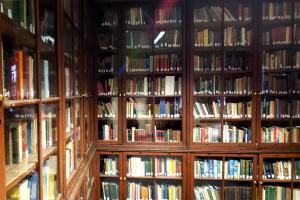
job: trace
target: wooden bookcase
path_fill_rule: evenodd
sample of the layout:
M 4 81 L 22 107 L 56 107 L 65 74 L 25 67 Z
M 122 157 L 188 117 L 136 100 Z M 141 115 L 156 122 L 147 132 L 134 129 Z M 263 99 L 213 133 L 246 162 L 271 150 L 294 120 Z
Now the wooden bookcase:
M 119 199 L 126 198 L 126 190 L 130 177 L 125 177 L 128 167 L 127 156 L 155 157 L 157 152 L 164 154 L 177 153 L 186 156 L 186 188 L 182 194 L 183 199 L 193 199 L 195 190 L 210 184 L 219 186 L 221 199 L 232 199 L 227 194 L 240 188 L 251 191 L 252 199 L 262 199 L 263 188 L 265 184 L 284 186 L 291 188 L 291 192 L 300 187 L 299 181 L 292 176 L 291 180 L 263 180 L 263 160 L 292 160 L 292 173 L 296 173 L 295 160 L 299 159 L 299 104 L 300 78 L 299 27 L 300 3 L 296 0 L 233 1 L 229 0 L 193 1 L 183 0 L 170 5 L 164 5 L 165 1 L 155 0 L 133 1 L 119 1 L 95 0 L 95 11 L 98 15 L 94 40 L 98 42 L 94 47 L 99 53 L 95 60 L 102 59 L 106 56 L 115 55 L 114 76 L 97 63 L 97 69 L 104 70 L 97 76 L 95 84 L 99 94 L 102 90 L 98 83 L 113 76 L 118 77 L 117 93 L 97 95 L 98 101 L 109 102 L 117 102 L 117 121 L 113 121 L 113 126 L 118 127 L 114 133 L 119 137 L 115 141 L 103 139 L 103 136 L 97 138 L 96 150 L 100 157 L 116 155 L 118 162 L 118 174 L 111 176 L 100 174 L 96 184 L 100 192 L 97 198 L 102 199 L 102 180 L 114 180 L 119 186 Z M 162 96 L 156 93 L 157 79 L 166 75 L 182 77 L 182 113 L 181 120 L 158 118 L 150 114 L 151 120 L 127 116 L 130 105 L 126 103 L 132 99 L 132 104 L 139 104 L 136 99 L 153 106 L 162 100 L 170 97 Z M 147 137 L 141 141 L 128 141 L 127 129 L 143 129 L 147 123 L 154 128 L 160 120 L 168 124 L 170 128 L 181 127 L 182 140 L 178 143 L 167 142 L 163 143 L 149 141 Z M 181 55 L 182 71 L 176 72 L 151 70 L 150 60 L 158 54 L 173 54 Z M 216 179 L 194 177 L 195 161 L 201 159 L 219 159 L 223 166 L 220 177 Z M 245 162 L 239 160 L 252 160 L 252 177 L 248 179 L 226 179 L 224 165 L 230 160 Z M 180 29 L 182 39 L 180 48 L 156 48 L 157 36 L 161 33 L 161 41 L 168 30 Z M 156 14 L 156 9 L 165 7 L 181 9 L 181 24 L 157 22 L 157 16 L 164 17 L 165 13 Z M 150 94 L 139 91 L 130 93 L 127 88 L 135 88 L 130 83 L 135 84 L 134 79 L 144 81 L 143 77 L 151 77 L 153 82 Z M 114 36 L 116 49 L 99 49 L 99 43 L 105 41 L 105 34 Z M 264 99 L 272 101 L 274 116 L 277 111 L 280 117 L 267 116 L 264 106 Z M 114 12 L 118 21 L 117 26 L 111 26 L 109 20 L 105 24 L 104 13 Z M 286 103 L 286 113 L 280 105 L 276 111 L 276 98 Z M 266 44 L 263 34 L 274 29 L 269 36 L 270 44 Z M 102 130 L 101 126 L 107 119 L 98 119 L 98 135 Z M 138 37 L 149 38 L 138 45 Z M 269 10 L 273 10 L 274 17 L 269 19 Z M 217 41 L 211 43 L 212 33 Z M 272 60 L 266 64 L 267 54 Z M 156 179 L 142 176 L 138 179 Z M 106 14 L 108 19 L 113 19 L 112 15 Z M 280 40 L 272 44 L 272 38 Z M 148 110 L 142 107 L 136 112 Z M 285 43 L 285 35 L 290 41 Z M 149 128 L 150 132 L 154 135 L 153 129 Z M 103 34 L 99 42 L 99 34 Z M 179 95 L 171 95 L 173 99 Z M 155 113 L 151 106 L 151 114 Z M 103 169 L 98 165 L 98 170 Z M 273 140 L 267 141 L 262 138 Z M 290 27 L 284 29 L 279 27 Z
M 26 1 L 0 1 L 0 40 L 1 50 L 0 69 L 1 73 L 0 84 L 1 103 L 0 110 L 0 139 L 1 143 L 0 176 L 0 199 L 6 199 L 11 195 L 15 197 L 32 193 L 30 198 L 39 199 L 66 199 L 68 193 L 75 192 L 76 184 L 83 184 L 82 192 L 78 195 L 78 199 L 89 199 L 83 192 L 94 190 L 94 166 L 89 169 L 91 177 L 77 179 L 76 175 L 82 174 L 86 171 L 94 152 L 92 147 L 93 141 L 93 106 L 94 98 L 88 81 L 93 71 L 89 67 L 91 63 L 91 43 L 87 37 L 91 38 L 89 29 L 81 25 L 88 21 L 90 5 L 80 0 L 57 1 L 39 0 L 30 0 Z M 66 181 L 66 140 L 73 140 L 75 169 L 72 176 Z M 65 86 L 68 82 L 65 77 L 65 66 L 75 67 L 73 71 L 76 76 L 74 83 L 74 93 L 67 95 Z M 70 103 L 73 115 L 72 138 L 68 139 L 66 131 L 65 107 Z M 69 10 L 64 9 L 63 5 L 68 5 Z M 83 52 L 83 48 L 88 51 Z

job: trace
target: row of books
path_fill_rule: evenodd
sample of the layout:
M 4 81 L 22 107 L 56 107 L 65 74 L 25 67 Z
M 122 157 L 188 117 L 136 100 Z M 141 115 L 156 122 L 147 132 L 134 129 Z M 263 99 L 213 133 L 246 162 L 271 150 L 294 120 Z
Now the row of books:
M 239 159 L 229 159 L 224 162 L 224 178 L 227 179 L 252 179 L 253 167 L 253 165 L 252 160 L 243 159 L 237 160 Z
M 6 193 L 6 199 L 28 199 L 32 200 L 34 199 L 38 199 L 38 192 L 39 194 L 38 187 L 38 174 L 39 173 L 35 172 L 33 174 L 27 177 L 10 190 Z
M 280 27 L 275 27 L 268 31 L 262 33 L 262 44 L 265 45 L 284 45 L 291 44 L 292 42 L 292 27 L 290 26 L 278 26 Z
M 117 182 L 113 182 L 103 181 L 101 183 L 102 188 L 101 195 L 101 199 L 106 200 L 115 200 L 119 199 L 119 184 Z
M 196 30 L 194 33 L 194 46 L 197 47 L 221 47 L 222 45 L 222 36 L 220 31 L 210 30 L 206 28 L 201 30 Z
M 295 160 L 294 163 L 294 174 L 295 172 L 294 177 L 296 180 L 300 180 L 300 160 Z
M 50 112 L 43 115 L 41 121 L 42 144 L 42 148 L 45 149 L 54 145 L 56 145 L 57 139 L 57 129 L 56 118 L 56 114 Z
M 65 131 L 67 136 L 70 136 L 72 133 L 73 129 L 73 125 L 72 106 L 71 102 L 68 102 L 65 107 L 65 126 L 66 124 Z
M 127 161 L 127 168 L 128 166 L 127 172 L 127 176 L 130 177 L 134 177 L 153 176 L 153 162 L 152 157 L 143 157 L 131 156 Z
M 292 6 L 291 2 L 287 1 L 284 1 L 280 2 L 263 2 L 263 20 L 283 20 L 287 20 L 291 19 L 292 15 Z
M 261 130 L 261 142 L 264 143 L 288 143 L 289 141 L 289 137 L 290 133 L 289 132 L 289 128 L 285 127 L 282 127 L 274 126 L 272 127 L 262 127 Z
M 272 119 L 277 118 L 289 118 L 290 116 L 290 104 L 288 101 L 279 99 L 273 100 L 266 100 L 266 98 L 265 97 L 261 103 L 261 113 L 262 118 Z
M 117 176 L 119 172 L 118 171 L 118 164 L 117 157 L 113 156 L 107 156 L 105 157 L 101 157 L 100 162 L 100 167 L 102 176 L 103 175 L 113 176 Z
M 224 124 L 223 129 L 223 142 L 226 143 L 250 143 L 251 141 L 251 130 L 245 127 L 241 127 L 239 128 L 233 125 Z
M 182 199 L 182 187 L 180 185 L 176 185 L 170 184 L 171 185 L 163 184 L 157 184 L 155 188 L 155 193 L 157 197 L 157 199 L 168 199 L 173 200 Z
M 154 196 L 153 191 L 153 186 L 145 184 L 146 183 L 136 182 L 128 182 L 127 189 L 127 200 L 132 199 L 141 199 L 150 200 L 154 199 L 153 196 Z
M 290 160 L 281 160 L 279 161 L 264 161 L 263 168 L 263 178 L 266 179 L 274 179 L 283 180 L 287 180 L 291 179 L 291 175 L 292 175 L 291 171 L 291 167 L 292 165 Z
M 224 28 L 224 46 L 250 46 L 252 43 L 252 37 L 253 33 L 252 29 L 241 27 L 238 28 L 231 26 Z
M 137 118 L 135 119 L 142 118 L 146 118 L 151 119 L 152 117 L 151 104 L 147 104 L 147 100 L 143 98 L 137 98 L 135 99 L 129 98 L 126 103 L 126 117 L 129 118 Z
M 117 115 L 118 111 L 117 100 L 115 102 L 114 100 L 111 102 L 106 102 L 108 103 L 102 102 L 102 101 L 98 103 L 97 108 L 98 106 L 98 117 L 102 118 L 106 117 L 104 118 L 115 118 Z
M 23 27 L 33 33 L 35 32 L 35 1 L 33 0 L 18 0 L 14 1 L 2 1 L 1 4 L 3 7 L 1 11 L 3 13 L 18 23 Z
M 292 118 L 296 119 L 300 118 L 300 100 L 293 100 L 292 103 L 292 107 L 293 113 Z
M 182 17 L 181 8 L 179 7 L 161 7 L 163 8 L 159 8 L 154 11 L 155 19 L 155 23 L 158 24 L 172 24 L 181 23 L 182 21 Z
M 30 99 L 35 98 L 36 94 L 36 86 L 34 83 L 35 79 L 34 72 L 34 63 L 33 54 L 30 50 L 26 49 L 20 50 L 8 50 L 2 47 L 3 51 L 2 59 L 4 66 L 4 94 L 10 98 L 8 99 L 15 100 Z
M 251 133 L 250 129 L 243 127 L 239 128 L 235 126 L 224 124 L 223 129 L 223 137 L 222 141 L 225 143 L 250 143 L 251 141 Z M 202 143 L 217 143 L 221 142 L 221 129 L 217 127 L 194 127 L 193 130 L 193 142 Z
M 117 95 L 118 89 L 118 79 L 116 78 L 110 78 L 106 79 L 102 79 L 101 81 L 98 81 L 96 86 L 97 88 L 97 94 L 100 95 Z
M 238 187 L 232 186 L 225 186 L 224 189 L 224 199 L 227 200 L 238 200 L 242 199 L 249 200 L 253 199 L 253 189 L 251 187 L 243 186 L 236 186 Z
M 155 79 L 155 90 L 154 94 L 157 95 L 181 95 L 182 87 L 182 78 L 180 77 L 170 76 L 166 76 L 164 77 L 159 77 Z
M 71 65 L 69 65 L 65 67 L 65 94 L 66 96 L 77 95 L 78 93 L 78 80 L 75 79 L 75 75 L 76 76 L 74 68 L 70 68 Z M 66 62 L 65 64 L 67 64 Z
M 244 76 L 240 77 L 231 79 L 225 79 L 224 81 L 225 85 L 224 94 L 250 94 L 252 93 L 252 89 L 251 84 L 252 84 L 252 80 L 250 76 Z
M 170 30 L 166 31 L 162 31 L 157 33 L 156 34 L 154 42 L 154 47 L 157 48 L 177 48 L 181 47 L 182 41 L 181 37 L 182 39 L 181 32 L 178 30 Z
M 220 186 L 206 185 L 208 186 L 196 186 L 194 189 L 194 196 L 195 200 L 221 200 L 222 198 L 222 191 Z M 252 198 L 252 189 L 251 187 L 239 186 L 235 187 L 231 186 L 225 186 L 224 189 L 224 199 L 227 200 L 241 200 L 239 199 L 251 200 Z
M 300 126 L 295 126 L 297 127 L 293 127 L 292 132 L 292 143 L 300 143 Z
M 118 16 L 116 12 L 109 11 L 107 10 L 103 10 L 102 14 L 103 14 L 101 18 L 100 25 L 103 27 L 108 27 L 117 26 L 118 24 Z
M 249 69 L 249 55 L 245 54 L 232 54 L 228 53 L 230 54 L 226 54 L 225 58 L 224 71 L 244 71 Z
M 58 163 L 57 157 L 56 155 L 52 155 L 54 156 L 50 156 L 47 160 L 44 161 L 43 166 L 43 199 L 56 199 L 56 198 L 58 195 L 58 190 L 57 183 L 58 179 L 57 168 L 57 161 Z
M 218 186 L 208 185 L 206 186 L 196 186 L 194 189 L 194 199 L 197 200 L 221 200 L 222 198 L 221 189 L 222 188 Z M 244 196 L 243 197 L 244 199 Z
M 37 116 L 33 115 L 31 119 L 18 119 L 11 121 L 6 126 L 5 131 L 5 161 L 6 165 L 18 164 L 23 161 L 32 157 L 33 156 L 37 155 Z
M 112 50 L 117 49 L 117 45 L 118 45 L 117 41 L 117 37 L 114 34 L 110 33 L 98 33 L 98 46 L 100 50 Z
M 182 60 L 179 54 L 158 54 L 154 56 L 154 60 L 153 62 L 155 71 L 160 72 L 170 72 L 168 71 L 177 72 L 182 71 Z
M 294 5 L 295 5 L 294 8 L 294 19 L 300 19 L 300 3 L 299 2 L 295 2 Z
M 287 60 L 287 50 L 276 50 L 278 51 L 273 51 L 271 52 L 267 51 L 263 51 L 262 56 L 262 68 L 265 70 L 284 70 L 289 69 L 292 67 L 288 65 Z
M 170 129 L 164 130 L 157 130 L 155 125 L 155 127 L 154 136 L 151 129 L 151 125 L 150 124 L 146 124 L 145 127 L 145 129 L 140 128 L 138 129 L 134 127 L 130 127 L 132 128 L 126 130 L 127 132 L 127 141 L 130 142 L 147 142 L 151 141 L 158 142 L 169 142 L 167 143 L 174 142 L 180 142 L 181 140 L 181 130 L 174 130 Z
M 152 42 L 151 41 L 151 35 L 149 32 L 145 31 L 141 31 L 137 30 L 139 31 L 126 31 L 126 48 L 129 49 L 150 49 L 151 47 Z
M 155 176 L 166 176 L 177 177 L 181 177 L 182 175 L 182 162 L 179 158 L 165 157 L 156 157 L 155 160 L 155 168 L 154 166 L 155 172 Z
M 98 130 L 99 128 L 99 138 L 100 140 L 109 141 L 117 141 L 118 139 L 118 127 L 116 123 L 115 125 L 112 123 L 107 122 L 107 124 L 100 124 Z
M 194 71 L 221 71 L 222 61 L 222 59 L 220 55 L 212 54 L 208 55 L 194 55 Z
M 137 57 L 132 57 L 126 56 L 126 72 L 152 72 L 153 70 L 153 56 L 141 57 L 143 58 Z M 157 57 L 160 57 L 160 55 L 157 55 Z
M 155 71 L 159 72 L 180 71 L 182 70 L 182 65 L 180 56 L 177 54 L 157 54 L 157 55 L 140 58 L 131 57 L 127 56 L 126 59 L 126 72 L 152 72 L 154 66 Z
M 155 117 L 158 118 L 180 118 L 182 114 L 182 103 L 181 98 L 174 98 L 174 100 L 167 100 L 161 99 L 159 103 L 154 105 L 155 109 Z
M 289 87 L 289 77 L 287 74 L 283 74 L 279 76 L 277 75 L 279 74 L 277 74 L 273 75 L 265 76 L 265 79 L 263 80 L 262 91 L 263 94 L 287 94 L 291 92 L 292 87 Z M 296 90 L 292 91 L 295 92 L 296 92 Z
M 132 77 L 134 78 L 127 79 L 126 82 L 126 95 L 151 95 L 152 93 L 152 87 L 153 83 L 151 77 Z
M 221 179 L 222 177 L 222 169 L 223 163 L 221 159 L 213 159 L 207 158 L 209 159 L 203 158 L 205 159 L 198 159 L 194 161 L 194 176 L 195 178 L 210 179 L 208 178 L 217 179 Z
M 280 186 L 266 185 L 268 186 L 264 186 L 262 192 L 262 200 L 292 200 L 291 196 L 292 192 L 290 188 Z M 294 196 L 293 200 L 296 200 L 297 198 L 298 197 Z M 296 193 L 295 191 L 300 191 L 296 189 L 294 192 L 295 195 Z
M 238 118 L 236 119 L 243 118 L 251 118 L 252 114 L 252 101 L 247 102 L 243 101 L 244 102 L 226 102 L 224 106 L 224 118 Z
M 132 8 L 128 8 L 130 9 L 126 10 L 126 19 L 125 21 L 127 25 L 138 25 L 149 24 L 151 21 L 151 17 L 150 19 L 149 15 L 145 9 L 140 7 L 134 7 Z
M 195 119 L 208 118 L 219 118 L 220 116 L 220 105 L 218 102 L 214 101 L 210 102 L 207 102 L 203 103 L 199 102 L 195 102 L 194 105 L 193 114 Z
M 204 94 L 214 94 L 212 95 L 220 94 L 221 88 L 221 77 L 219 76 L 214 75 L 210 77 L 200 77 L 194 81 L 194 93 L 195 95 Z
M 111 56 L 99 57 L 97 60 L 97 64 L 98 72 L 102 73 L 107 72 L 107 73 L 110 72 L 115 72 L 117 68 L 117 61 L 118 59 L 116 55 L 109 55 Z

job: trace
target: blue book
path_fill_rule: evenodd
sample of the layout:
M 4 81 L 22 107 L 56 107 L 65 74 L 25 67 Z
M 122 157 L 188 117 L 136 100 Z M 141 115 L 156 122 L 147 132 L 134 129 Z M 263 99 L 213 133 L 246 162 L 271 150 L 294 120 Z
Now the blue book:
M 38 174 L 39 173 L 35 172 L 31 179 L 32 184 L 31 182 L 30 196 L 30 200 L 37 200 L 38 198 Z
M 209 160 L 209 177 L 211 178 L 215 178 L 214 175 L 214 160 L 210 159 Z
M 33 123 L 32 121 L 28 121 L 27 124 L 27 137 L 28 153 L 31 154 L 32 154 L 32 123 Z
M 168 186 L 167 185 L 163 185 L 163 199 L 168 199 Z

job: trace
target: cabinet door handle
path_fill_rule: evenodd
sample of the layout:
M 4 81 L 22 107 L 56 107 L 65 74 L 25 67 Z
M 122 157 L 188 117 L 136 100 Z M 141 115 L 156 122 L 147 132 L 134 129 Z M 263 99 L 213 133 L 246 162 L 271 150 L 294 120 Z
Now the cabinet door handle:
M 122 177 L 120 177 L 119 180 L 122 181 Z
M 124 177 L 123 180 L 126 181 L 126 177 Z

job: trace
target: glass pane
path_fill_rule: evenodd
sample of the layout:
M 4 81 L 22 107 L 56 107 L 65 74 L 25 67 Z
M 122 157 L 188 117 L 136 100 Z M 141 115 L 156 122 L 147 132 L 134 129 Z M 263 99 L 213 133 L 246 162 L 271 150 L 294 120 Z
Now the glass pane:
M 66 17 L 64 20 L 65 27 L 64 25 L 64 69 L 65 77 L 64 75 L 65 89 L 65 94 L 66 96 L 70 96 L 74 95 L 74 82 L 73 84 L 74 78 L 74 70 L 73 61 L 74 57 L 73 52 L 73 46 L 72 29 L 71 25 L 67 19 Z
M 26 48 L 17 48 L 9 41 L 3 40 L 3 66 L 4 96 L 6 96 L 8 100 L 14 100 L 33 99 L 37 97 L 36 75 L 35 60 L 35 54 L 33 50 Z
M 250 183 L 231 182 L 226 182 L 225 185 L 224 190 L 225 194 L 225 200 L 238 200 L 240 199 L 251 200 L 254 198 L 252 197 L 253 191 L 252 184 Z
M 72 17 L 72 0 L 63 0 L 63 4 L 64 10 L 68 15 L 71 19 Z
M 74 170 L 75 166 L 75 149 L 74 133 L 74 129 L 76 129 L 74 125 L 75 120 L 74 119 L 75 115 L 74 104 L 72 101 L 66 101 L 65 108 L 65 123 L 66 131 L 65 129 L 66 137 L 66 179 L 68 180 Z
M 183 199 L 182 189 L 183 189 L 181 184 L 179 181 L 175 180 L 163 180 L 165 181 L 160 180 L 155 186 L 155 194 L 157 199 L 166 199 L 175 200 L 179 200 Z
M 103 180 L 101 183 L 101 192 L 100 199 L 102 200 L 106 200 L 111 199 L 118 200 L 119 198 L 119 192 L 120 190 L 118 181 L 112 180 Z
M 57 155 L 53 155 L 43 162 L 43 198 L 44 200 L 53 199 L 57 199 L 59 193 L 58 188 L 59 190 L 58 183 L 58 167 L 57 169 L 58 162 Z
M 150 156 L 128 156 L 127 159 L 127 172 L 126 176 L 129 177 L 138 177 L 153 176 L 153 158 Z
M 100 176 L 119 176 L 120 171 L 119 170 L 119 156 L 117 155 L 100 155 Z
M 265 159 L 263 165 L 263 178 L 266 179 L 286 180 L 290 180 L 291 178 L 291 160 L 287 160 L 271 159 Z
M 222 197 L 222 184 L 221 182 L 213 181 L 204 181 L 200 180 L 202 181 L 198 181 L 195 183 L 194 194 L 194 198 L 195 200 L 199 200 L 203 199 L 203 194 L 208 193 L 206 194 L 211 194 L 217 198 L 215 199 L 221 199 Z
M 58 119 L 57 121 L 58 113 L 58 109 L 57 104 L 43 104 L 42 107 L 41 127 L 42 133 L 41 132 L 42 144 L 43 154 L 46 154 L 50 152 L 57 147 L 58 124 Z
M 224 165 L 224 178 L 227 179 L 252 179 L 253 168 L 253 164 L 252 160 L 248 159 L 226 159 Z
M 55 7 L 51 2 L 41 1 L 40 4 L 40 17 L 41 31 L 41 58 L 40 65 L 41 69 L 40 73 L 41 79 L 41 94 L 42 98 L 56 97 L 58 94 L 58 81 L 56 53 L 55 43 L 56 37 Z
M 113 97 L 111 98 L 109 97 L 105 99 L 99 99 L 98 102 L 98 139 L 106 141 L 117 141 L 118 139 L 118 99 L 117 97 Z
M 81 104 L 80 100 L 76 99 L 74 103 L 75 115 L 75 126 L 73 130 L 74 130 L 73 135 L 73 137 L 75 141 L 76 159 L 76 167 L 78 166 L 80 161 L 82 157 L 82 152 L 81 129 L 81 124 L 80 120 L 81 116 Z
M 126 194 L 127 199 L 154 199 L 154 195 L 153 184 L 151 180 L 131 180 L 127 182 L 127 196 Z M 139 192 L 140 191 L 142 192 Z
M 26 107 L 11 108 L 5 110 L 5 119 L 4 123 L 5 127 L 5 159 L 6 169 L 5 167 L 6 182 L 8 183 L 14 180 L 19 176 L 35 166 L 38 158 L 38 141 L 37 143 L 38 137 L 38 123 L 37 108 L 33 106 L 28 106 Z
M 155 160 L 155 176 L 158 177 L 166 177 L 164 176 L 171 177 L 181 177 L 182 175 L 182 158 L 180 157 L 156 157 Z
M 73 65 L 73 70 L 74 75 L 73 79 L 74 89 L 74 95 L 79 95 L 81 91 L 80 92 L 80 87 L 81 79 L 80 81 L 81 70 L 81 66 L 80 61 L 81 63 L 80 50 L 81 46 L 80 43 L 79 34 L 76 32 L 75 31 L 73 45 L 74 50 Z
M 221 158 L 202 158 L 198 157 L 194 162 L 194 177 L 200 179 L 222 179 L 222 169 L 223 163 Z

